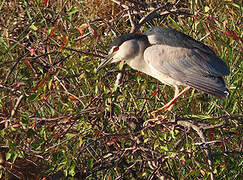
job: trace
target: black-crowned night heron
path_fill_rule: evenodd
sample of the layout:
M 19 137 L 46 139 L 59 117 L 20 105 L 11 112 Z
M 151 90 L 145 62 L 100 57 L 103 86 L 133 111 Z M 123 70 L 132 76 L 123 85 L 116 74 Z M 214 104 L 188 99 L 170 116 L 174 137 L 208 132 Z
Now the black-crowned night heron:
M 175 87 L 175 94 L 172 100 L 161 108 L 153 112 L 152 114 L 155 118 L 160 110 L 171 110 L 176 99 L 191 87 L 220 98 L 225 97 L 228 93 L 223 76 L 229 75 L 229 70 L 226 64 L 207 46 L 182 33 L 172 29 L 159 27 L 154 27 L 142 34 L 124 34 L 113 41 L 108 55 L 100 64 L 97 69 L 97 71 L 109 63 L 119 62 L 123 60 L 134 69 L 140 71 L 153 77 L 165 84 Z M 187 87 L 180 92 L 178 86 L 182 85 Z

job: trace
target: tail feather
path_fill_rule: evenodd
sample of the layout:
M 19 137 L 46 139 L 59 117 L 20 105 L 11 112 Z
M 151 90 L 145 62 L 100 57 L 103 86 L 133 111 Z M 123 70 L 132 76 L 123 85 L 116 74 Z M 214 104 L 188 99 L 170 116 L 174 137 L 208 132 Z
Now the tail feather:
M 184 83 L 196 89 L 200 90 L 204 92 L 212 95 L 219 98 L 223 98 L 227 96 L 229 93 L 229 91 L 226 86 L 223 77 L 205 76 L 201 76 L 195 77 L 195 75 L 193 76 L 187 77 L 184 81 Z

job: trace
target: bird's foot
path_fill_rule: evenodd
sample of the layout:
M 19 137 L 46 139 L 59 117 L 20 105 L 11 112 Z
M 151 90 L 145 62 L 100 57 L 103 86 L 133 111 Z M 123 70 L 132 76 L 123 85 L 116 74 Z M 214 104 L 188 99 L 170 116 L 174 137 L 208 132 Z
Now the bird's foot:
M 157 115 L 159 116 L 156 116 L 156 118 L 153 118 L 148 120 L 143 123 L 143 125 L 144 127 L 153 126 L 160 124 L 162 124 L 162 121 L 166 120 L 168 118 L 167 114 L 166 116 Z
M 143 125 L 145 127 L 149 125 L 152 126 L 158 124 L 162 124 L 163 121 L 169 118 L 170 112 L 171 112 L 170 109 L 169 110 L 167 106 L 163 106 L 163 107 L 157 110 L 152 112 L 151 114 L 152 118 L 144 122 Z M 162 111 L 167 111 L 165 115 L 160 115 L 158 114 Z
M 152 112 L 151 114 L 154 120 L 155 119 L 159 116 L 159 113 L 163 111 L 163 112 L 167 112 L 166 115 L 166 119 L 168 117 L 169 113 L 172 109 L 173 105 L 168 105 L 170 106 L 166 105 Z

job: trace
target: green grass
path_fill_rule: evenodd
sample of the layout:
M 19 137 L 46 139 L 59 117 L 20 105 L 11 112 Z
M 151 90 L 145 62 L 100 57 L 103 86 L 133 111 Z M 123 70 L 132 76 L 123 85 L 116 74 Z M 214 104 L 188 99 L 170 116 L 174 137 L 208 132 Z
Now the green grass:
M 57 175 L 75 177 L 79 179 L 129 179 L 151 179 L 162 175 L 172 179 L 209 179 L 212 172 L 215 179 L 238 179 L 242 178 L 242 74 L 242 9 L 240 1 L 180 1 L 174 6 L 166 7 L 172 12 L 152 20 L 142 26 L 141 33 L 155 25 L 174 28 L 199 40 L 206 44 L 216 52 L 228 65 L 231 73 L 226 79 L 231 94 L 227 98 L 220 100 L 192 89 L 179 99 L 170 116 L 172 121 L 150 127 L 144 128 L 143 123 L 150 118 L 150 113 L 170 100 L 174 94 L 173 89 L 144 74 L 138 73 L 129 67 L 126 68 L 124 81 L 120 87 L 114 88 L 117 73 L 119 69 L 118 65 L 109 65 L 97 74 L 96 69 L 101 60 L 100 56 L 104 56 L 108 50 L 109 45 L 114 37 L 107 24 L 120 34 L 130 31 L 130 24 L 123 8 L 111 1 L 106 0 L 92 1 L 49 1 L 49 5 L 45 5 L 43 1 L 22 1 L 1 1 L 0 6 L 0 124 L 1 132 L 0 139 L 1 149 L 0 158 L 5 162 L 0 165 L 0 177 L 13 178 L 29 178 L 35 179 Z M 202 140 L 196 128 L 188 128 L 187 122 L 196 127 L 205 127 L 202 132 L 210 146 L 213 165 L 211 170 L 208 164 L 208 160 Z M 137 2 L 138 9 L 142 10 L 142 6 Z M 132 16 L 138 21 L 140 16 Z M 90 28 L 81 28 L 88 24 Z M 146 15 L 143 10 L 141 16 Z

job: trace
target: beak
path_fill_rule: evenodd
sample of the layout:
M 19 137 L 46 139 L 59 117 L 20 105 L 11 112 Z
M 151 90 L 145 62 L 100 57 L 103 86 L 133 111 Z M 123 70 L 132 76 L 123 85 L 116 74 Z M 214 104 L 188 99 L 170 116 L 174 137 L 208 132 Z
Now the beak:
M 108 64 L 112 61 L 114 53 L 107 55 L 103 61 L 102 59 L 102 61 L 98 66 L 96 70 L 96 73 L 101 69 L 107 64 Z

